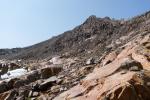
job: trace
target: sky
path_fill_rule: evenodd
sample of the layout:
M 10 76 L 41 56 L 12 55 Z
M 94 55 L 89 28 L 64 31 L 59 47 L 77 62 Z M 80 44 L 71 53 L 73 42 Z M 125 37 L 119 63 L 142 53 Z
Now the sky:
M 98 17 L 103 17 L 108 16 L 112 18 L 119 19 L 124 18 L 126 19 L 131 18 L 134 16 L 139 15 L 145 12 L 150 10 L 150 0 L 0 0 L 0 48 L 7 48 L 24 47 L 29 46 L 48 39 L 52 37 L 72 29 L 77 26 L 81 24 L 91 15 L 95 15 Z

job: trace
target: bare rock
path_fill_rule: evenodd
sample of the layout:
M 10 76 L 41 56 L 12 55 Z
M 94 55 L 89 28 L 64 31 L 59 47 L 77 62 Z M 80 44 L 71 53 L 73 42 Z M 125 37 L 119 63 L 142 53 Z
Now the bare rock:
M 86 61 L 86 65 L 94 64 L 94 58 L 90 58 Z
M 54 77 L 51 77 L 47 79 L 42 83 L 39 85 L 39 89 L 41 90 L 45 90 L 51 87 L 54 82 L 55 84 L 57 80 L 56 76 L 52 76 Z
M 57 74 L 62 70 L 62 67 L 48 67 L 44 68 L 40 70 L 41 78 L 45 79 Z
M 0 85 L 0 93 L 7 91 L 7 83 L 5 82 L 1 82 Z
M 142 67 L 140 63 L 135 61 L 128 58 L 123 58 L 125 59 L 118 59 L 107 65 L 103 67 L 99 68 L 95 68 L 95 69 L 91 74 L 87 75 L 87 77 L 77 85 L 53 99 L 56 100 L 63 100 L 67 99 L 72 100 L 138 100 L 136 99 L 141 98 L 144 100 L 148 100 L 150 99 L 149 94 L 150 96 L 150 91 L 149 93 L 150 88 L 145 87 L 143 83 L 150 79 L 149 74 L 145 75 L 144 73 L 142 77 L 138 75 L 141 72 L 133 71 L 128 71 L 123 74 L 122 73 L 123 70 L 118 70 L 124 66 L 126 70 L 126 68 L 131 68 L 135 66 L 139 66 L 137 67 L 140 68 Z M 143 92 L 139 91 L 142 90 Z
M 18 94 L 16 90 L 12 90 L 9 94 L 5 99 L 6 100 L 13 100 L 17 97 L 17 93 Z
M 51 92 L 54 93 L 56 93 L 60 91 L 60 87 L 62 86 L 59 85 L 55 85 L 57 86 L 52 86 L 51 88 Z
M 26 78 L 30 83 L 35 81 L 39 79 L 40 79 L 40 75 L 38 71 L 34 71 L 30 72 L 30 73 L 26 75 Z

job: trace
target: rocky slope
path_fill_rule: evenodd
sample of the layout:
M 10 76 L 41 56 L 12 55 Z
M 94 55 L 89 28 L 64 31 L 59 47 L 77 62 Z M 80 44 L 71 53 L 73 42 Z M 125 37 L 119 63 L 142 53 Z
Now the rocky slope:
M 0 84 L 0 100 L 28 100 L 32 99 L 43 100 L 84 100 L 82 99 L 91 100 L 150 100 L 150 33 L 150 11 L 140 16 L 138 16 L 126 21 L 122 20 L 113 20 L 107 17 L 105 18 L 96 18 L 95 16 L 91 16 L 81 25 L 73 29 L 51 39 L 29 47 L 19 49 L 17 52 L 11 53 L 0 54 L 1 59 L 0 64 L 0 75 L 7 74 L 9 78 L 11 75 L 10 70 L 11 72 L 19 68 L 23 68 L 27 72 L 23 74 L 16 77 L 5 79 L 1 79 Z M 8 51 L 11 52 L 11 49 Z
M 82 24 L 72 30 L 66 32 L 58 36 L 52 38 L 43 42 L 39 43 L 29 47 L 21 48 L 23 49 L 18 49 L 18 51 L 13 53 L 0 53 L 0 58 L 19 59 L 43 59 L 48 57 L 50 58 L 54 56 L 55 55 L 63 55 L 67 53 L 67 56 L 75 56 L 79 55 L 83 56 L 87 56 L 88 52 L 92 51 L 99 55 L 99 56 L 109 49 L 109 50 L 113 50 L 117 47 L 121 45 L 127 41 L 119 40 L 120 36 L 125 36 L 131 32 L 133 31 L 133 32 L 139 29 L 143 29 L 148 26 L 149 22 L 149 12 L 148 12 L 144 14 L 131 19 L 126 21 L 122 20 L 113 20 L 108 17 L 102 18 L 98 18 L 95 16 L 91 16 Z M 118 39 L 117 43 L 115 43 L 115 39 L 116 40 Z M 10 50 L 8 50 L 13 52 L 14 49 Z M 112 44 L 109 46 L 107 45 Z M 89 56 L 91 56 L 90 53 Z M 137 34 L 139 33 L 134 33 Z

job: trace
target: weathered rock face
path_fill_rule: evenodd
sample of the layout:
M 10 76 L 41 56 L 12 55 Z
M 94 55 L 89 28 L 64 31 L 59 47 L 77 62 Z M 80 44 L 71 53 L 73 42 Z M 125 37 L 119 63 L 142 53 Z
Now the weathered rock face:
M 61 71 L 62 69 L 62 67 L 46 67 L 48 68 L 44 68 L 40 70 L 41 76 L 41 78 L 45 79 L 50 77 L 51 76 L 55 75 Z
M 126 69 L 124 69 L 121 67 L 123 62 L 128 62 L 126 58 L 125 59 L 117 60 L 108 65 L 101 68 L 95 69 L 93 73 L 89 74 L 80 84 L 61 94 L 53 100 L 67 100 L 65 99 L 74 100 L 106 100 L 104 99 L 113 100 L 134 100 L 141 99 L 146 100 L 150 99 L 149 94 L 150 96 L 150 88 L 147 86 L 145 84 L 150 81 L 150 76 L 145 73 L 149 73 L 150 75 L 150 72 L 143 72 L 143 73 L 140 71 L 130 71 L 128 70 L 125 72 Z M 140 92 L 141 89 L 144 92 Z M 141 65 L 138 66 L 141 67 Z M 128 67 L 127 65 L 126 67 Z M 131 67 L 132 69 L 132 66 Z
M 149 37 L 145 40 L 145 38 L 137 38 L 141 41 L 136 42 L 136 45 L 132 45 L 135 43 L 135 40 L 132 41 L 132 43 L 128 43 L 121 52 L 117 55 L 113 52 L 106 56 L 102 63 L 103 67 L 99 68 L 95 68 L 93 72 L 85 77 L 80 83 L 67 91 L 57 96 L 54 100 L 149 100 L 150 98 L 150 85 L 149 87 L 150 79 L 150 74 L 149 63 L 150 65 L 149 56 L 150 58 L 149 53 L 150 48 L 146 48 L 150 45 L 149 39 L 150 39 L 149 34 L 144 37 Z M 140 42 L 142 41 L 147 41 L 143 43 Z M 107 65 L 106 61 L 107 62 L 110 61 Z
M 42 90 L 46 90 L 52 86 L 53 86 L 53 83 L 56 83 L 57 79 L 56 77 L 51 77 L 49 78 L 39 85 L 39 89 Z

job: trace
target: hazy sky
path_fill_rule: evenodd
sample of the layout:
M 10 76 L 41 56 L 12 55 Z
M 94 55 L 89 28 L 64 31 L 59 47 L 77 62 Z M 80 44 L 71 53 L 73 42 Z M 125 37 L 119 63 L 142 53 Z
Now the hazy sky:
M 107 16 L 119 19 L 122 18 L 130 18 L 136 15 L 138 15 L 150 10 L 150 0 L 0 0 L 0 48 L 5 48 L 22 47 L 34 44 L 47 39 L 58 34 L 60 34 L 66 31 L 71 29 L 85 21 L 87 17 L 91 15 L 95 15 L 98 17 L 102 17 Z

